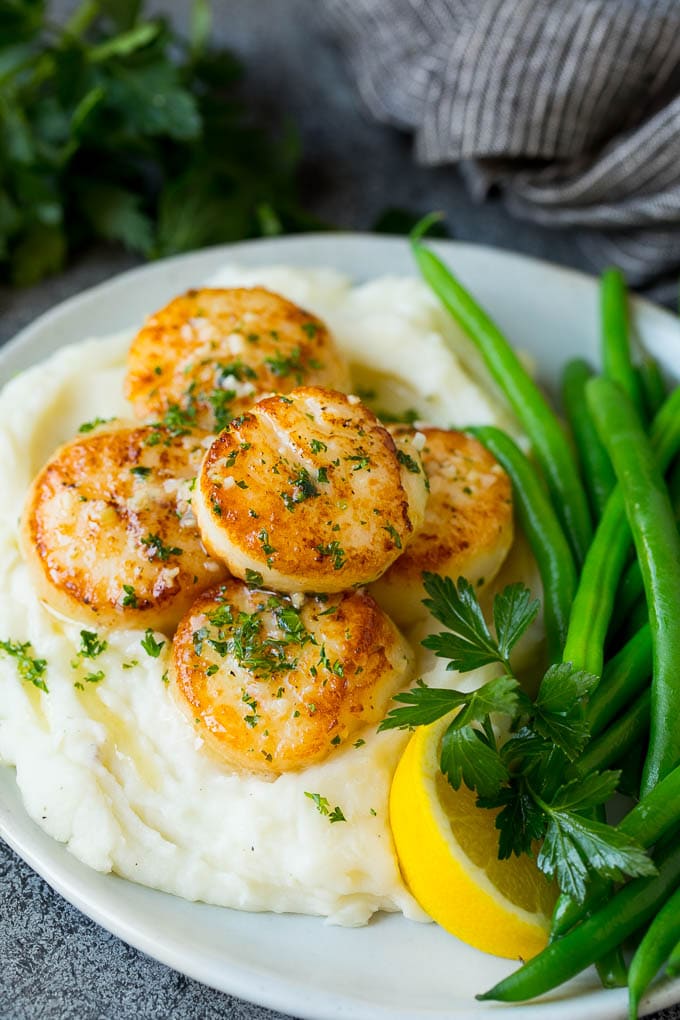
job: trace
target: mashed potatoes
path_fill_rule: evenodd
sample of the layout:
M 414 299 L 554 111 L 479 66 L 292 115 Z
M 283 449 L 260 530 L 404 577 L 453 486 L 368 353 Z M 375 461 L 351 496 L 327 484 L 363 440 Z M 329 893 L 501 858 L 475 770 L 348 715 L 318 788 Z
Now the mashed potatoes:
M 413 919 L 424 916 L 401 882 L 388 824 L 387 803 L 391 776 L 406 738 L 401 732 L 364 731 L 359 740 L 302 773 L 282 775 L 273 782 L 231 774 L 206 754 L 191 724 L 174 704 L 167 686 L 168 641 L 159 650 L 138 631 L 97 631 L 97 638 L 83 641 L 82 626 L 54 617 L 39 603 L 18 550 L 18 520 L 30 481 L 54 449 L 89 419 L 132 415 L 121 394 L 125 354 L 137 323 L 125 335 L 74 344 L 13 380 L 0 395 L 0 462 L 4 466 L 0 505 L 0 641 L 30 642 L 35 655 L 46 660 L 47 694 L 19 677 L 13 657 L 0 653 L 0 761 L 16 767 L 17 781 L 29 815 L 84 863 L 181 896 L 247 910 L 291 911 L 325 915 L 338 924 L 362 924 L 377 910 L 400 910 Z M 443 427 L 490 422 L 512 430 L 514 426 L 448 348 L 443 333 L 465 348 L 427 290 L 415 279 L 385 279 L 354 288 L 344 278 L 329 270 L 243 270 L 227 267 L 208 282 L 216 286 L 261 283 L 324 317 L 350 362 L 355 386 L 377 412 L 415 410 L 422 419 Z M 418 647 L 423 624 L 412 635 L 420 672 L 430 684 L 449 684 L 457 679 Z M 331 821 L 337 806 L 346 820 Z M 468 675 L 465 684 L 482 679 Z

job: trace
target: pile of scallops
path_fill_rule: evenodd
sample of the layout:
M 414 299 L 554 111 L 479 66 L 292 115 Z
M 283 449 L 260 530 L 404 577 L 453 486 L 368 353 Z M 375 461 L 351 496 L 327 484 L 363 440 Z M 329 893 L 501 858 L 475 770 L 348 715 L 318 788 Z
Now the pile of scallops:
M 495 577 L 513 540 L 511 489 L 506 474 L 478 442 L 458 431 L 381 422 L 352 392 L 348 367 L 322 320 L 263 288 L 190 290 L 150 317 L 131 344 L 124 390 L 137 420 L 97 420 L 56 451 L 31 485 L 22 521 L 22 550 L 42 601 L 66 618 L 102 628 L 152 629 L 173 637 L 169 678 L 174 696 L 201 736 L 206 752 L 218 756 L 227 768 L 271 777 L 319 762 L 383 717 L 393 694 L 412 680 L 413 652 L 400 630 L 424 616 L 422 571 L 466 576 L 481 589 Z

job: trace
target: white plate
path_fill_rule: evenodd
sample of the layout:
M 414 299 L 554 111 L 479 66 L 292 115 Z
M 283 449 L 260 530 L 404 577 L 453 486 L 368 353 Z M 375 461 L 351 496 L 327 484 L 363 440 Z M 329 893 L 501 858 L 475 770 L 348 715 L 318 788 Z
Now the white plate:
M 439 1020 L 471 1017 L 486 1013 L 538 1020 L 585 1017 L 589 1020 L 618 1020 L 626 1015 L 626 991 L 602 991 L 593 974 L 585 974 L 532 1006 L 506 1007 L 477 1003 L 474 996 L 514 969 L 512 964 L 476 952 L 432 925 L 418 925 L 396 915 L 380 916 L 362 930 L 330 927 L 318 919 L 292 915 L 250 914 L 188 902 L 86 868 L 38 828 L 25 814 L 11 769 L 0 769 L 0 835 L 63 896 L 104 927 L 155 958 L 211 986 L 260 1004 L 313 1020 L 376 1020 Z M 257 241 L 182 256 L 129 272 L 67 301 L 33 323 L 0 352 L 0 384 L 67 342 L 128 327 L 190 285 L 197 285 L 227 260 L 254 266 L 274 263 L 334 267 L 360 281 L 384 274 L 413 274 L 414 268 L 407 244 L 401 239 L 336 234 Z M 447 242 L 436 246 L 516 344 L 535 356 L 544 382 L 554 384 L 566 358 L 580 354 L 597 361 L 597 282 L 583 275 L 520 256 L 481 247 Z M 636 302 L 636 321 L 641 338 L 672 378 L 680 379 L 680 323 L 672 315 L 647 303 Z M 660 985 L 643 1005 L 647 1011 L 680 1001 L 680 982 Z

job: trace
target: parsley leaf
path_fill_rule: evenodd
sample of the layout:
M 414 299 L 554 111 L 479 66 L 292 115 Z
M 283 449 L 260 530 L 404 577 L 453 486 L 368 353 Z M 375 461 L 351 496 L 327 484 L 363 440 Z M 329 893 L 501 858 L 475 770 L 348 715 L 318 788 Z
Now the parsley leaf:
M 178 556 L 183 552 L 182 548 L 170 546 L 166 545 L 158 533 L 150 533 L 141 540 L 141 544 L 147 548 L 147 554 L 149 559 L 153 559 L 157 558 L 163 562 L 167 562 L 171 557 Z
M 33 656 L 34 650 L 30 642 L 15 642 L 7 639 L 6 641 L 0 641 L 0 651 L 14 658 L 16 663 L 16 669 L 21 679 L 32 684 L 45 693 L 49 693 L 44 677 L 47 667 L 47 660 Z
M 481 732 L 469 725 L 457 728 L 454 720 L 445 732 L 442 740 L 440 766 L 442 771 L 454 789 L 458 789 L 463 781 L 468 788 L 476 790 L 481 797 L 491 797 L 499 792 L 504 782 L 509 778 L 509 774 L 496 747 L 489 744 Z
M 465 578 L 459 578 L 456 586 L 452 579 L 425 572 L 423 576 L 424 586 L 428 596 L 422 603 L 436 618 L 448 628 L 448 632 L 428 636 L 422 643 L 438 656 L 449 659 L 448 669 L 466 672 L 499 661 L 510 674 L 511 670 L 509 658 L 511 650 L 537 614 L 539 603 L 531 598 L 530 590 L 520 583 L 511 585 L 495 596 L 493 610 L 497 641 L 490 633 L 473 587 Z
M 450 577 L 443 577 L 430 573 L 423 573 L 423 579 L 428 598 L 424 600 L 424 604 L 434 617 L 448 628 L 448 632 L 429 636 L 423 641 L 423 645 L 437 655 L 450 660 L 447 669 L 467 672 L 501 660 L 509 671 L 509 664 L 503 660 L 496 643 L 491 636 L 472 585 L 464 578 L 460 577 L 456 586 Z
M 154 658 L 158 658 L 166 642 L 164 640 L 160 641 L 156 641 L 153 630 L 151 628 L 147 628 L 145 632 L 144 638 L 141 639 L 141 646 L 150 657 Z
M 105 418 L 97 417 L 90 421 L 82 423 L 79 427 L 78 432 L 81 433 L 89 433 L 96 429 L 99 426 L 110 422 L 116 419 L 111 418 Z
M 589 732 L 585 717 L 585 697 L 592 691 L 599 681 L 599 677 L 581 670 L 575 670 L 570 663 L 560 663 L 551 666 L 545 674 L 533 707 L 534 715 L 533 728 L 540 734 L 560 747 L 570 759 L 575 759 L 583 749 L 589 737 Z
M 341 808 L 337 806 L 331 810 L 329 800 L 318 793 L 310 792 L 305 791 L 304 795 L 312 801 L 321 815 L 327 816 L 330 823 L 343 822 L 347 820 Z
M 108 646 L 107 641 L 99 638 L 98 634 L 94 631 L 82 630 L 80 632 L 81 643 L 80 648 L 77 654 L 82 658 L 94 659 L 104 652 Z
M 499 651 L 503 659 L 507 662 L 511 651 L 514 646 L 527 629 L 538 613 L 540 606 L 539 600 L 533 600 L 529 589 L 523 583 L 516 583 L 507 586 L 494 599 L 493 609 L 494 625 L 496 633 Z
M 537 860 L 538 867 L 549 877 L 556 877 L 562 892 L 581 904 L 585 898 L 589 876 L 593 871 L 602 877 L 614 881 L 620 881 L 626 876 L 648 876 L 656 874 L 657 870 L 647 853 L 635 840 L 613 827 L 578 814 L 570 810 L 560 810 L 544 805 L 549 819 L 543 844 Z
M 395 728 L 404 728 L 420 725 L 427 725 L 441 718 L 457 708 L 463 708 L 455 720 L 456 725 L 463 726 L 472 721 L 482 719 L 491 712 L 513 713 L 517 705 L 519 684 L 513 677 L 504 676 L 490 681 L 472 693 L 464 693 L 447 689 L 431 688 L 419 680 L 416 687 L 393 696 L 393 700 L 407 707 L 392 709 L 378 727 L 379 731 Z

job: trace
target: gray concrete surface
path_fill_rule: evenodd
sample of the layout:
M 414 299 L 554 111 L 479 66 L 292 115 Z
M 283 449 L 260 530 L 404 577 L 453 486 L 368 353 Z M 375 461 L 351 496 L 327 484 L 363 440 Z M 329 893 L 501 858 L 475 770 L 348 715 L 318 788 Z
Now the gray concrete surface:
M 314 0 L 215 0 L 215 35 L 243 58 L 249 70 L 242 90 L 264 119 L 274 124 L 287 115 L 298 125 L 304 146 L 303 187 L 309 210 L 342 228 L 368 230 L 387 205 L 421 212 L 443 208 L 454 237 L 513 249 L 581 268 L 588 268 L 574 236 L 553 233 L 512 220 L 497 203 L 472 206 L 459 176 L 451 169 L 428 170 L 413 165 L 409 139 L 392 130 L 372 124 L 363 113 L 339 55 L 327 39 L 314 14 Z M 245 1020 L 273 1020 L 278 1014 L 213 991 L 159 964 L 121 942 L 68 905 L 0 841 L 0 1020 Z M 135 259 L 121 251 L 101 248 L 87 254 L 60 276 L 22 292 L 0 287 L 0 343 L 53 304 L 134 264 Z M 154 4 L 182 23 L 189 5 L 182 0 Z M 73 8 L 73 3 L 53 3 L 57 18 Z M 663 1013 L 664 1020 L 680 1020 L 680 1009 Z

